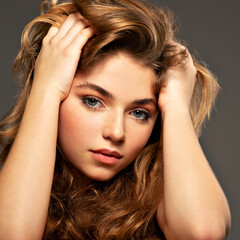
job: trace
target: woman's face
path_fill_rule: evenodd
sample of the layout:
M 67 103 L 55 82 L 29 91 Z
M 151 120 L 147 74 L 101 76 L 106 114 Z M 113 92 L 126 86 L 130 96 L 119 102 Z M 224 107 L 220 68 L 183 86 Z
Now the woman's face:
M 151 134 L 158 113 L 157 100 L 153 88 L 155 77 L 154 71 L 149 67 L 144 66 L 135 61 L 127 55 L 123 53 L 119 53 L 109 57 L 104 61 L 100 63 L 88 74 L 78 74 L 74 80 L 72 87 L 68 96 L 62 103 L 60 109 L 58 142 L 62 151 L 67 159 L 88 178 L 101 181 L 105 181 L 110 179 L 127 166 L 137 157 L 146 144 Z

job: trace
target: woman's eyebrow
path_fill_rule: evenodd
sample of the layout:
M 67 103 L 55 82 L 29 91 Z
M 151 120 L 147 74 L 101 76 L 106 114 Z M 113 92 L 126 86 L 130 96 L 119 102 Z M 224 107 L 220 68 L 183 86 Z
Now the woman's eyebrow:
M 153 98 L 146 98 L 144 99 L 135 100 L 131 103 L 134 105 L 145 105 L 150 104 L 155 106 L 156 108 L 157 106 L 157 100 Z
M 87 82 L 84 82 L 77 85 L 77 87 L 82 88 L 88 88 L 92 89 L 96 91 L 103 96 L 104 96 L 110 99 L 115 99 L 115 97 L 114 95 L 103 88 L 95 84 Z M 143 99 L 139 99 L 135 100 L 130 104 L 135 105 L 145 105 L 150 104 L 156 107 L 157 107 L 157 100 L 153 98 L 145 98 Z
M 99 86 L 95 84 L 87 82 L 82 82 L 84 83 L 80 83 L 77 87 L 84 88 L 88 88 L 92 89 L 96 91 L 102 95 L 110 99 L 114 99 L 115 97 L 111 93 Z

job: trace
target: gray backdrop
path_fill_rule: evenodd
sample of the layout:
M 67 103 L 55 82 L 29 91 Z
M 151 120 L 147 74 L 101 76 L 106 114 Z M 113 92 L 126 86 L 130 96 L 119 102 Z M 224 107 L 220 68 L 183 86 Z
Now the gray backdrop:
M 240 101 L 239 91 L 240 87 L 240 80 L 238 72 L 239 68 L 240 38 L 240 0 L 203 0 L 199 1 L 189 0 L 154 0 L 161 5 L 169 7 L 174 11 L 180 26 L 180 36 L 190 44 L 191 48 L 196 50 L 201 58 L 208 64 L 210 68 L 217 76 L 222 87 L 222 91 L 217 100 L 216 109 L 213 113 L 211 120 L 207 122 L 206 126 L 200 139 L 202 146 L 209 161 L 227 196 L 231 208 L 232 218 L 232 229 L 228 239 L 232 240 L 236 240 L 240 239 L 240 230 L 239 226 L 240 218 L 240 210 L 239 205 L 240 199 L 239 186 L 240 156 L 239 152 L 240 146 L 240 142 L 239 138 L 240 132 L 240 109 L 239 105 Z M 0 40 L 0 117 L 13 105 L 16 89 L 11 77 L 11 65 L 20 47 L 20 35 L 25 25 L 39 13 L 39 5 L 42 0 L 12 0 L 10 1 L 1 1 L 0 27 L 1 31 Z

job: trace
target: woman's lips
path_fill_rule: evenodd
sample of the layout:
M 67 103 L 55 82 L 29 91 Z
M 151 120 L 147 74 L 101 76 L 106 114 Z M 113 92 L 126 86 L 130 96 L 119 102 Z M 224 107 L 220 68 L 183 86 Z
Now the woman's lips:
M 94 158 L 95 159 L 100 162 L 107 164 L 116 164 L 122 157 L 122 155 L 116 151 L 112 151 L 107 149 L 99 149 L 97 150 L 90 150 L 91 154 Z

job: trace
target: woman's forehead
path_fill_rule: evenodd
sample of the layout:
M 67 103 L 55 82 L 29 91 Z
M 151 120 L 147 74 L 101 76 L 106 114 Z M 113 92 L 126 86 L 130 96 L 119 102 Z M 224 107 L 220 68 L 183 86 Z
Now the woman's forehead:
M 91 71 L 87 73 L 83 73 L 79 72 L 76 76 L 74 85 L 77 86 L 83 83 L 83 82 L 92 83 L 110 91 L 118 92 L 123 89 L 126 94 L 130 91 L 132 95 L 139 93 L 154 95 L 154 87 L 156 76 L 154 70 L 147 66 L 140 63 L 132 58 L 128 55 L 124 53 L 118 53 L 110 56 L 96 65 Z

